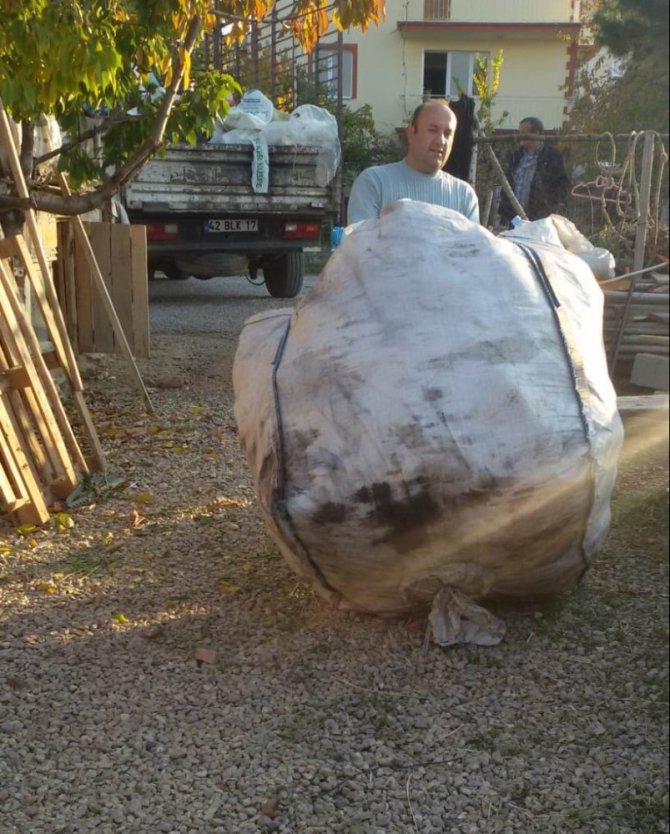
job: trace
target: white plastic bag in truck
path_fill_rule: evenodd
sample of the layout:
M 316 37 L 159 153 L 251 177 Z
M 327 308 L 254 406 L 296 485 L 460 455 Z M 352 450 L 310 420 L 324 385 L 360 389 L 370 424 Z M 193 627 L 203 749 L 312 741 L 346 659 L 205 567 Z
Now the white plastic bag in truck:
M 404 199 L 387 208 L 379 219 L 359 223 L 336 249 L 313 288 L 294 310 L 269 311 L 246 321 L 234 361 L 235 413 L 261 507 L 270 531 L 289 564 L 336 604 L 392 616 L 429 608 L 434 599 L 462 599 L 517 598 L 551 595 L 574 587 L 591 562 L 607 530 L 622 429 L 602 343 L 603 295 L 587 265 L 562 247 L 497 237 L 453 211 Z

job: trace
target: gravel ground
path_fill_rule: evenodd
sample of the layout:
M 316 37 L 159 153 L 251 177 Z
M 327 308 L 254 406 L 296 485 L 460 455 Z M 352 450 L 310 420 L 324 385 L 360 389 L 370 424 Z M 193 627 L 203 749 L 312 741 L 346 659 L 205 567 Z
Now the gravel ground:
M 254 834 L 274 831 L 283 834 L 512 834 L 668 832 L 667 426 L 659 442 L 650 442 L 651 428 L 629 431 L 615 502 L 615 524 L 596 565 L 576 592 L 548 607 L 496 611 L 508 623 L 507 639 L 495 648 L 422 649 L 425 621 L 389 621 L 331 611 L 288 568 L 264 530 L 234 426 L 230 372 L 239 329 L 246 315 L 284 305 L 240 279 L 224 281 L 151 284 L 153 359 L 138 361 L 157 413 L 145 416 L 122 362 L 112 357 L 83 357 L 87 396 L 113 472 L 124 482 L 52 526 L 20 535 L 0 519 L 0 833 L 5 834 Z

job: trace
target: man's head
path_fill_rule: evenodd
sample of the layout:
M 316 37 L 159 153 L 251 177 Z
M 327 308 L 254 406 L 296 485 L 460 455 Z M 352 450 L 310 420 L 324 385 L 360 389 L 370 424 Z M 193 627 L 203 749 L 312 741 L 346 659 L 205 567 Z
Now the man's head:
M 408 151 L 404 161 L 412 168 L 423 173 L 435 174 L 444 166 L 452 150 L 457 120 L 447 101 L 443 99 L 434 99 L 425 102 L 414 111 L 411 123 L 407 129 Z
M 519 123 L 519 133 L 541 135 L 544 129 L 542 121 L 535 117 L 526 117 Z M 532 154 L 542 142 L 535 140 L 530 140 L 521 138 L 519 142 L 520 146 L 527 151 Z

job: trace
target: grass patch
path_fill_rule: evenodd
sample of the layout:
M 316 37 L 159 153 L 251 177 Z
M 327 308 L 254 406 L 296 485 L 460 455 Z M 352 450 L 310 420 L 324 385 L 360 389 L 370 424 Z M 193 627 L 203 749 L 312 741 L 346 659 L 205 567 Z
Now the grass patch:
M 582 832 L 596 830 L 608 830 L 612 832 L 629 831 L 639 834 L 657 834 L 660 829 L 659 825 L 668 819 L 668 806 L 660 797 L 647 794 L 643 788 L 639 791 L 633 788 L 627 792 L 616 797 L 602 801 L 592 806 L 569 812 L 562 819 L 566 832 Z M 594 827 L 600 822 L 598 829 Z
M 615 497 L 612 503 L 612 537 L 622 546 L 638 551 L 643 550 L 665 559 L 668 553 L 670 517 L 668 506 L 668 488 L 664 485 L 659 485 L 649 489 L 638 490 L 620 495 Z

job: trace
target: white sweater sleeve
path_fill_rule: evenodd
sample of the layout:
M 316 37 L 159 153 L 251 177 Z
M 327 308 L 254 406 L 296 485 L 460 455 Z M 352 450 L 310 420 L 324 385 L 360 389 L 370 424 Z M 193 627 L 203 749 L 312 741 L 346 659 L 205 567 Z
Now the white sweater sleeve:
M 366 169 L 359 174 L 352 186 L 348 204 L 347 219 L 348 225 L 367 219 L 379 217 L 381 209 L 381 189 L 378 181 L 371 169 Z

